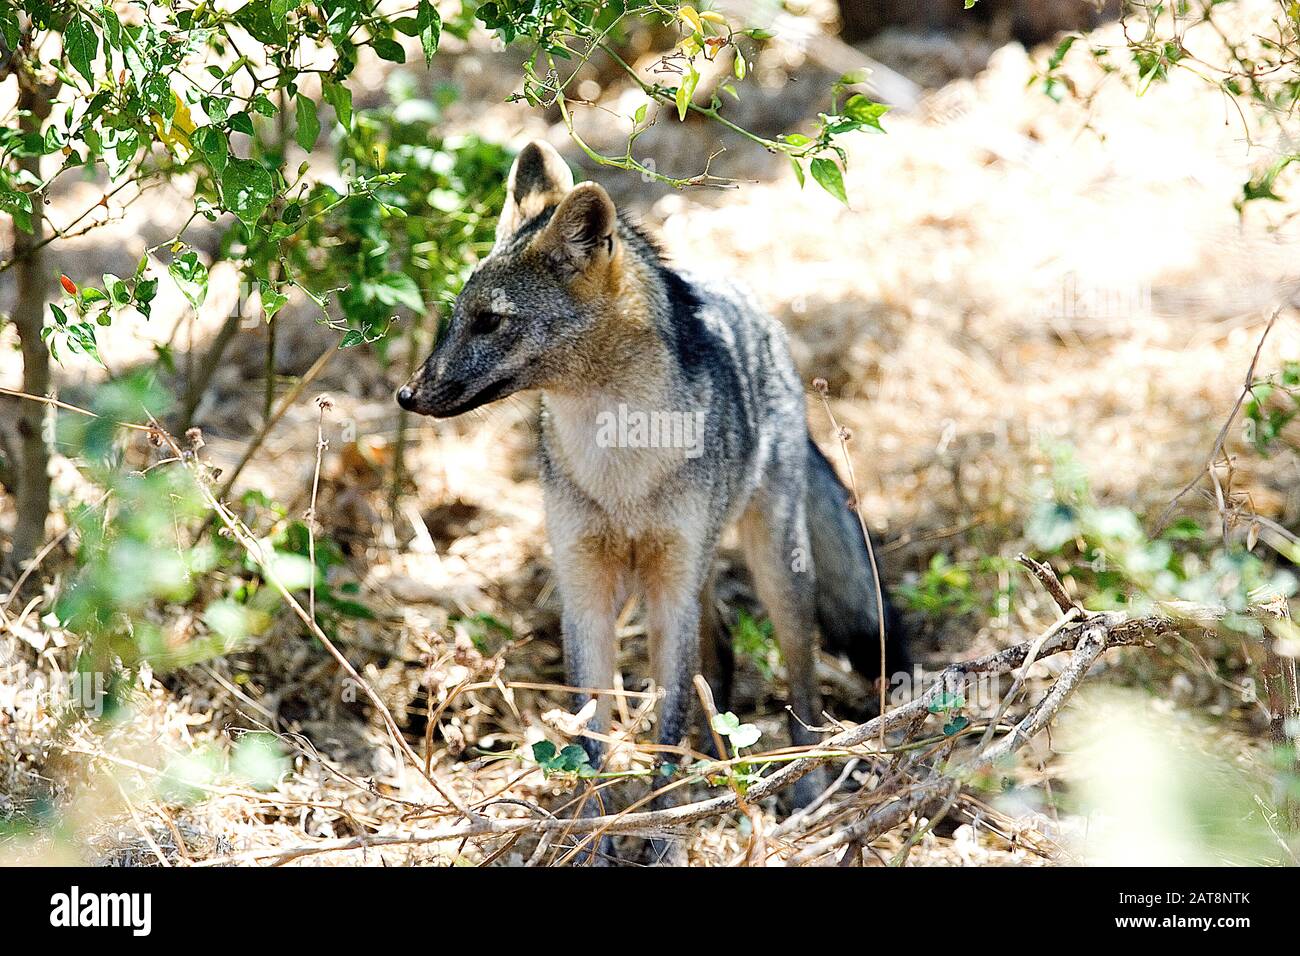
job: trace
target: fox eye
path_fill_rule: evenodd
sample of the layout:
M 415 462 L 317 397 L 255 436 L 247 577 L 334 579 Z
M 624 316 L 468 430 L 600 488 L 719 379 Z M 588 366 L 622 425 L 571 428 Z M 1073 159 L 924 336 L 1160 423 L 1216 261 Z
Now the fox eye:
M 495 313 L 479 313 L 472 321 L 470 328 L 471 333 L 477 335 L 490 333 L 498 329 L 504 319 L 502 315 Z

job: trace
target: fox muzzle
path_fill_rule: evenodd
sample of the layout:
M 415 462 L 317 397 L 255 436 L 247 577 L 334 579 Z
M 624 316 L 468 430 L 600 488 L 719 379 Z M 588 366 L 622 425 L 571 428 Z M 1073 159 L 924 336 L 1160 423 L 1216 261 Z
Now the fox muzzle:
M 519 390 L 514 376 L 507 376 L 472 392 L 461 382 L 444 382 L 432 387 L 418 383 L 405 385 L 397 392 L 396 399 L 398 404 L 407 411 L 439 418 L 448 418 L 473 410 Z

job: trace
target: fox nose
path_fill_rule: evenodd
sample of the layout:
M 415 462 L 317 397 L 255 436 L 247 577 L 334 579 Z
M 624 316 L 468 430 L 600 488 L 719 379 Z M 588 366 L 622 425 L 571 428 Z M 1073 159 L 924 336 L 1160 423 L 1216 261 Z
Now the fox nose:
M 397 403 L 404 409 L 408 411 L 414 410 L 415 392 L 409 385 L 405 385 L 397 392 L 396 399 Z

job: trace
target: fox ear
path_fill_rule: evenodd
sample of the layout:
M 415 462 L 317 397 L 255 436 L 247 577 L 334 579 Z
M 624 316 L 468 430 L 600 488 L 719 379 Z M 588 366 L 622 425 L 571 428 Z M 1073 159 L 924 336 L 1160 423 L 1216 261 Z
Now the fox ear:
M 614 260 L 618 248 L 617 215 L 613 202 L 603 187 L 593 182 L 584 182 L 573 189 L 560 204 L 535 246 L 553 256 L 561 266 L 577 275 Z
M 496 241 L 500 243 L 514 233 L 525 222 L 549 207 L 558 204 L 573 187 L 572 173 L 558 152 L 548 142 L 536 140 L 529 143 L 517 156 L 509 174 L 506 199 L 496 232 Z

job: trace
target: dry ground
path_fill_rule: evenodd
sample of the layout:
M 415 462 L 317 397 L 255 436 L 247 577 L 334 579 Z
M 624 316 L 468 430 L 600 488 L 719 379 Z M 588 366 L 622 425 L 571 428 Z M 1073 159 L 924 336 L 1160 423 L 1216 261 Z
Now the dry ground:
M 996 49 L 981 70 L 930 91 L 915 110 L 891 115 L 887 133 L 852 142 L 848 210 L 812 186 L 801 190 L 789 171 L 732 145 L 717 170 L 746 180 L 736 189 L 665 195 L 613 172 L 598 176 L 658 231 L 677 262 L 741 277 L 791 331 L 802 375 L 830 381 L 836 416 L 850 429 L 864 512 L 880 537 L 889 582 L 918 573 L 936 552 L 958 561 L 1013 555 L 1025 546 L 1024 522 L 1053 441 L 1073 445 L 1099 499 L 1154 514 L 1200 466 L 1235 397 L 1269 312 L 1284 309 L 1260 359 L 1263 370 L 1300 355 L 1291 202 L 1236 215 L 1231 202 L 1271 144 L 1252 145 L 1219 97 L 1185 72 L 1140 96 L 1073 54 L 1066 64 L 1090 99 L 1053 103 L 1030 78 L 1047 51 Z M 400 352 L 389 368 L 356 351 L 340 354 L 279 425 L 240 483 L 266 491 L 295 516 L 307 507 L 316 435 L 315 394 L 333 398 L 319 512 L 323 532 L 342 542 L 376 620 L 344 626 L 339 640 L 418 739 L 438 709 L 433 757 L 467 800 L 499 793 L 544 801 L 555 787 L 519 761 L 478 762 L 471 747 L 499 750 L 540 740 L 562 696 L 517 685 L 561 680 L 554 596 L 532 461 L 531 396 L 456 422 L 419 425 L 406 452 L 413 480 L 390 523 L 382 469 L 393 453 Z M 13 609 L 0 646 L 0 810 L 59 809 L 71 823 L 64 833 L 0 841 L 5 859 L 66 857 L 108 862 L 246 861 L 321 841 L 420 825 L 428 789 L 401 765 L 377 720 L 345 695 L 332 665 L 287 615 L 251 647 L 177 674 L 142 678 L 131 718 L 115 727 L 59 726 L 57 700 L 23 691 L 67 664 L 67 636 L 41 622 L 42 605 Z M 1043 744 L 1027 758 L 1017 800 L 926 837 L 911 861 L 934 864 L 1064 862 L 1088 855 L 1080 823 L 1044 810 L 1053 783 L 1069 788 L 1068 768 Z M 975 585 L 986 598 L 1014 582 L 1017 595 L 1008 612 L 915 622 L 929 667 L 1036 635 L 1053 615 L 1026 582 L 990 574 Z M 537 134 L 563 145 L 563 132 L 517 106 L 499 105 L 513 72 L 488 50 L 448 50 L 441 71 L 469 91 L 448 121 L 517 143 Z M 284 733 L 293 769 L 268 793 L 209 779 L 193 803 L 158 797 L 159 772 L 184 777 L 195 752 L 227 751 L 244 728 Z M 263 332 L 247 329 L 200 411 L 212 462 L 229 467 L 258 423 Z M 1208 748 L 1253 762 L 1257 727 L 1202 675 L 1145 669 L 1117 655 L 1105 665 L 1122 684 L 1142 673 L 1161 699 L 1177 696 L 1216 718 Z M 161 193 L 66 254 L 69 274 L 98 275 L 166 230 L 168 202 Z M 440 843 L 319 854 L 302 862 L 332 864 L 481 861 L 501 845 Z M 1253 461 L 1238 479 L 1262 512 L 1294 527 L 1297 480 L 1285 465 Z M 727 865 L 745 853 L 749 821 L 729 816 L 685 833 L 693 863 Z M 779 685 L 765 688 L 753 664 L 744 661 L 739 709 L 778 744 L 783 738 Z M 162 300 L 149 327 L 114 329 L 103 351 L 125 367 L 182 316 L 178 296 Z M 279 372 L 298 375 L 335 335 L 304 320 L 282 333 Z M 715 132 L 694 126 L 645 141 L 654 156 L 703 157 Z M 645 652 L 635 611 L 626 620 L 622 659 L 629 689 L 639 688 Z M 199 342 L 219 324 L 231 299 L 216 291 L 190 332 Z M 734 608 L 754 606 L 745 579 L 728 552 L 724 592 Z M 60 372 L 65 396 L 83 394 L 97 372 L 70 360 Z M 0 334 L 0 384 L 19 381 L 8 328 Z M 853 712 L 851 681 L 829 683 L 833 711 Z M 89 493 L 62 462 L 57 489 L 69 501 Z M 159 611 L 178 632 L 203 626 L 182 608 Z M 646 739 L 637 696 L 626 698 L 623 722 Z M 51 215 L 81 207 L 90 184 L 61 195 Z M 509 627 L 515 640 L 467 619 L 486 611 Z M 824 447 L 832 447 L 823 413 L 810 401 L 810 418 Z M 1071 288 L 1092 292 L 1105 306 L 1072 309 Z M 591 137 L 615 136 L 598 112 L 584 119 Z M 533 844 L 523 841 L 500 856 L 502 862 L 527 860 Z M 759 71 L 773 85 L 788 64 L 772 61 Z M 1118 43 L 1114 26 L 1091 36 L 1095 44 Z M 899 840 L 888 837 L 876 847 L 886 859 Z

